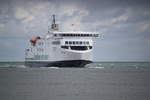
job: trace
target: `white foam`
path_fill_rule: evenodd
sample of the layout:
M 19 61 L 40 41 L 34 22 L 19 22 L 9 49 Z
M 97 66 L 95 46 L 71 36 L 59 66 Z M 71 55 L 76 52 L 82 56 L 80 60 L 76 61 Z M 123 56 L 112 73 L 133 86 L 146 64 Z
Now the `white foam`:
M 21 65 L 17 67 L 21 68 L 26 68 L 26 66 L 24 65 Z
M 39 68 L 48 69 L 61 69 L 58 67 L 41 67 Z
M 55 69 L 59 69 L 59 67 L 49 67 L 47 68 Z
M 99 69 L 104 69 L 104 67 L 89 67 L 87 68 Z
M 103 64 L 98 64 L 100 66 Z

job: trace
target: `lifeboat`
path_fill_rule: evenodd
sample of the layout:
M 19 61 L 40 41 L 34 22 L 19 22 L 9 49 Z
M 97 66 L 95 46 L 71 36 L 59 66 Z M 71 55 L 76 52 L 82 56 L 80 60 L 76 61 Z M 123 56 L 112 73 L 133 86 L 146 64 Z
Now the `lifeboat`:
M 35 46 L 37 41 L 37 40 L 41 39 L 39 36 L 38 37 L 32 38 L 30 41 L 33 46 Z

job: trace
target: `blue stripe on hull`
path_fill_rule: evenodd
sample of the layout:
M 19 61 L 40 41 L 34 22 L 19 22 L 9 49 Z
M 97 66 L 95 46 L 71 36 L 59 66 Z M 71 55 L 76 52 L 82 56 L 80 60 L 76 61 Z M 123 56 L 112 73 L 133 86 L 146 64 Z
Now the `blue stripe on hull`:
M 27 62 L 26 60 L 25 64 L 26 66 L 33 67 L 83 67 L 87 64 L 92 63 L 92 61 L 84 60 L 71 60 L 69 61 L 63 61 L 49 62 Z

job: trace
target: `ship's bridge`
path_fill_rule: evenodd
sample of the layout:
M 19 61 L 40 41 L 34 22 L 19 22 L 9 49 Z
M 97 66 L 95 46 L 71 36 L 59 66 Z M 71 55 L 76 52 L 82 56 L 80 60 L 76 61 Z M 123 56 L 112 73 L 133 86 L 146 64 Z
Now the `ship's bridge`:
M 92 38 L 96 37 L 100 37 L 99 36 L 98 32 L 87 32 L 75 31 L 71 32 L 73 31 L 67 32 L 55 31 L 51 31 L 53 32 L 50 32 L 48 36 L 52 36 L 52 37 L 54 40 L 55 42 L 56 40 L 59 41 L 60 45 L 62 49 L 74 50 L 78 51 L 91 50 L 92 50 L 93 46 L 93 42 Z
M 96 32 L 52 32 L 53 36 L 56 37 L 99 37 L 99 34 Z

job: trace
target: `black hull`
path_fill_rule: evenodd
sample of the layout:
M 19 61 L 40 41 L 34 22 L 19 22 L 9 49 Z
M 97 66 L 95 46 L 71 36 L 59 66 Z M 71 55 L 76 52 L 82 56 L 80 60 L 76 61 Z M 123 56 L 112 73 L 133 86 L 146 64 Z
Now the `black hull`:
M 27 61 L 25 63 L 25 65 L 29 67 L 83 67 L 87 64 L 92 63 L 92 61 L 84 60 L 71 60 L 69 61 L 63 61 L 49 62 L 38 62 L 34 61 L 34 62 L 29 61 L 31 62 Z

